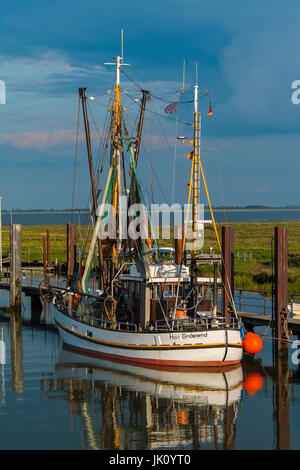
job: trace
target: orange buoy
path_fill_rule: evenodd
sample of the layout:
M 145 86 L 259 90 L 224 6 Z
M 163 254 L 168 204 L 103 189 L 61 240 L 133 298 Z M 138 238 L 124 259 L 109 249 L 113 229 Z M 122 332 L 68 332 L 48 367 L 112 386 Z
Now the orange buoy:
M 263 378 L 259 373 L 253 372 L 246 375 L 243 381 L 243 387 L 246 392 L 248 395 L 252 395 L 262 388 L 263 384 Z
M 176 310 L 175 315 L 175 317 L 185 317 L 187 315 L 187 311 L 185 310 Z
M 254 354 L 258 353 L 262 348 L 263 347 L 263 343 L 261 339 L 257 334 L 249 332 L 245 335 L 245 339 L 243 341 L 243 347 L 245 351 L 249 353 Z

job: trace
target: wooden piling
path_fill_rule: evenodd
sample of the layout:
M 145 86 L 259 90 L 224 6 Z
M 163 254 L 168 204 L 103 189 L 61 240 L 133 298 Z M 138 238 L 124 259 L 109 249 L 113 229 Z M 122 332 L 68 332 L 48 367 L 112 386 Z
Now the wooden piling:
M 183 239 L 182 234 L 183 236 L 183 230 L 181 225 L 176 225 L 174 228 L 174 235 L 175 255 L 175 264 L 180 266 L 182 264 L 183 260 Z
M 222 226 L 222 244 L 223 266 L 222 272 L 223 286 L 223 296 L 222 309 L 223 317 L 227 318 L 231 316 L 232 306 L 232 297 L 234 294 L 234 234 L 233 227 L 227 226 Z
M 20 311 L 21 309 L 22 280 L 21 271 L 21 224 L 10 224 L 10 310 Z
M 275 305 L 275 337 L 281 339 L 288 339 L 288 229 L 285 227 L 275 227 Z M 275 351 L 278 352 L 282 349 L 282 342 L 279 340 L 275 342 Z
M 47 271 L 47 242 L 46 237 L 44 234 L 42 237 L 42 247 L 43 259 L 43 263 L 44 273 L 48 272 Z
M 49 268 L 50 264 L 50 233 L 49 229 L 47 229 L 46 234 L 46 238 L 47 244 L 46 242 L 47 250 L 47 265 Z

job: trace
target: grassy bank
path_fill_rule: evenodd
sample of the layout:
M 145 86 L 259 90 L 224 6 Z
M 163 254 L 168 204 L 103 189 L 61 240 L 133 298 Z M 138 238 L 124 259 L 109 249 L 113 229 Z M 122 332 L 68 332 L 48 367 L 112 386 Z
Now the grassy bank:
M 272 241 L 274 237 L 274 226 L 283 226 L 288 227 L 289 273 L 289 289 L 291 293 L 300 293 L 300 222 L 289 222 L 287 223 L 226 223 L 234 228 L 235 272 L 235 287 L 239 289 L 245 289 L 265 291 L 270 291 L 272 283 Z M 22 226 L 22 258 L 24 263 L 42 262 L 42 235 L 46 234 L 47 228 L 50 232 L 50 260 L 52 264 L 57 260 L 59 264 L 66 262 L 66 227 L 59 225 L 45 225 L 41 226 Z M 211 246 L 215 252 L 218 252 L 216 240 L 212 225 L 208 225 L 205 229 L 205 239 L 203 251 L 208 253 Z M 9 251 L 9 227 L 5 225 L 2 229 L 3 251 L 3 257 L 7 256 Z M 78 250 L 82 246 L 85 235 L 85 227 L 81 227 L 78 237 Z M 211 267 L 201 266 L 201 275 L 212 274 Z M 164 246 L 173 246 L 173 240 L 160 240 L 159 245 Z M 221 224 L 217 224 L 218 233 L 221 240 Z

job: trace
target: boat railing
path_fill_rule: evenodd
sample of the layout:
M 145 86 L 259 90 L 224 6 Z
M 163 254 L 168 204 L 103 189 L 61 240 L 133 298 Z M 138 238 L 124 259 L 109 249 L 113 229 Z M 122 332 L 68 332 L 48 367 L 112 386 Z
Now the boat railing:
M 226 318 L 218 316 L 213 319 L 212 316 L 204 316 L 196 319 L 186 318 L 181 318 L 170 320 L 167 323 L 165 319 L 157 320 L 155 321 L 154 326 L 149 325 L 148 329 L 161 332 L 190 330 L 195 328 L 200 330 L 213 329 L 239 329 L 240 323 L 238 318 Z M 121 331 L 141 331 L 141 326 L 130 322 L 115 322 L 107 319 L 95 317 L 87 313 L 77 311 L 72 308 L 62 304 L 58 305 L 68 316 L 88 325 L 96 327 L 112 329 Z
M 170 320 L 167 325 L 166 319 L 156 320 L 154 326 L 155 331 L 160 331 L 168 329 L 180 331 L 187 329 L 195 328 L 204 329 L 239 329 L 240 325 L 239 319 L 232 317 L 233 318 L 216 317 L 215 319 L 210 316 L 198 318 L 197 319 L 185 318 L 181 318 Z
M 83 323 L 87 324 L 91 326 L 104 328 L 108 328 L 116 330 L 132 330 L 137 331 L 138 326 L 134 323 L 126 322 L 116 322 L 109 320 L 101 318 L 95 317 L 86 313 L 79 312 L 62 304 L 60 305 L 67 314 L 71 317 L 77 319 Z

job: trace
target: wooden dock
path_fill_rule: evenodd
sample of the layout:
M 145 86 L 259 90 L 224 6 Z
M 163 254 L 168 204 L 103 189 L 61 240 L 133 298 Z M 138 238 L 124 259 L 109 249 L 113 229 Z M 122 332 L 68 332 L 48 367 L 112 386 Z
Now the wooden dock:
M 260 326 L 268 326 L 273 327 L 275 323 L 275 316 L 273 320 L 271 315 L 264 314 L 260 314 L 245 312 L 241 312 L 237 311 L 238 316 L 242 319 L 245 326 L 249 331 L 252 328 Z M 296 335 L 300 335 L 300 317 L 294 317 L 292 318 L 288 318 L 288 327 L 291 332 Z
M 22 292 L 29 296 L 35 295 L 36 296 L 40 296 L 41 292 L 42 292 L 43 295 L 47 294 L 47 289 L 45 286 L 41 286 L 23 285 L 22 283 Z M 0 284 L 0 289 L 2 289 L 10 291 L 10 283 L 1 281 Z

